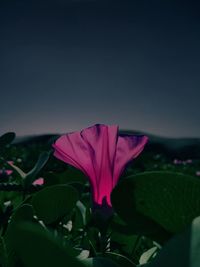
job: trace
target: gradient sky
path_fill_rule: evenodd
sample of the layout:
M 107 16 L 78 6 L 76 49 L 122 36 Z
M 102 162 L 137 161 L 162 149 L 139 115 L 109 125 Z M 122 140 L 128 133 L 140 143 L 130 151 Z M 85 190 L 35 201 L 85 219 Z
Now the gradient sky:
M 0 134 L 9 131 L 14 131 L 19 135 L 47 133 L 61 133 L 78 130 L 96 123 L 117 124 L 122 128 L 145 131 L 164 136 L 191 136 L 200 137 L 200 8 L 198 4 L 192 1 L 148 0 L 113 1 L 55 0 L 44 1 L 40 0 L 0 0 L 0 7 Z

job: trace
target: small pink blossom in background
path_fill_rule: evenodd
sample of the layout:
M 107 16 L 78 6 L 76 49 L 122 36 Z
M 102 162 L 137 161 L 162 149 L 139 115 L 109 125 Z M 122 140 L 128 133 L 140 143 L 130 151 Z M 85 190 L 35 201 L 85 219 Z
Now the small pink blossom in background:
M 12 174 L 13 172 L 13 170 L 4 170 L 8 176 Z M 13 161 L 7 161 L 8 164 L 11 164 L 9 163 L 13 164 L 15 162 Z M 2 174 L 2 170 L 0 170 L 0 174 Z
M 7 176 L 8 174 L 8 176 L 12 174 L 14 172 L 11 170 L 2 170 L 1 168 L 0 173 L 0 175 L 4 173 L 6 173 Z
M 7 163 L 11 165 L 14 164 L 14 161 L 7 161 Z
M 183 163 L 182 162 L 182 161 L 178 159 L 174 159 L 173 163 L 176 165 Z
M 175 159 L 174 159 L 173 163 L 176 165 L 183 164 L 181 165 L 191 164 L 193 162 L 192 159 L 183 160 Z
M 4 174 L 4 173 L 9 176 L 10 175 L 13 173 L 13 170 L 7 169 L 9 170 L 5 169 L 0 169 L 0 175 Z M 10 163 L 13 163 L 13 161 L 7 161 L 8 165 Z
M 43 185 L 44 183 L 44 179 L 43 178 L 39 178 L 33 182 L 33 185 Z
M 196 176 L 200 176 L 200 171 L 196 171 Z
M 91 186 L 94 206 L 104 206 L 111 207 L 111 203 L 110 196 L 113 189 L 116 185 L 128 162 L 129 162 L 138 156 L 142 151 L 148 140 L 147 136 L 125 135 L 120 135 L 118 131 L 118 126 L 115 125 L 109 126 L 101 124 L 97 124 L 79 132 L 75 132 L 63 135 L 59 138 L 58 138 L 53 146 L 55 150 L 54 152 L 54 156 L 68 164 L 72 165 L 83 172 L 89 179 Z

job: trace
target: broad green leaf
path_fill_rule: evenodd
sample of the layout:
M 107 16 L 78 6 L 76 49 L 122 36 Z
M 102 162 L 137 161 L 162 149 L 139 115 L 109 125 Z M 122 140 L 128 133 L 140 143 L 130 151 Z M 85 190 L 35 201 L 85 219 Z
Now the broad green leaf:
M 60 174 L 59 173 L 59 178 L 61 183 L 76 183 L 74 182 L 85 184 L 88 180 L 86 176 L 79 170 L 71 167 L 68 167 L 66 171 Z
M 74 168 L 68 167 L 66 171 L 59 173 L 55 173 L 53 172 L 47 173 L 45 177 L 46 181 L 46 185 L 63 184 L 81 184 L 83 187 L 88 180 L 82 172 Z
M 57 184 L 61 184 L 59 178 L 59 174 L 52 172 L 48 172 L 46 173 L 45 174 L 45 184 L 46 188 L 48 186 L 56 185 Z
M 63 247 L 61 240 L 56 238 L 48 231 L 37 225 L 25 223 L 17 226 L 13 235 L 13 246 L 14 246 L 18 256 L 21 260 L 24 263 L 25 267 L 45 267 L 43 266 L 53 267 L 57 266 L 62 267 L 85 267 L 82 263 L 73 256 L 73 249 L 65 244 Z
M 121 218 L 118 216 L 114 216 L 114 217 L 111 223 L 111 229 L 121 234 L 125 235 L 129 238 L 130 235 L 146 236 L 156 241 L 161 244 L 162 244 L 171 237 L 171 234 L 168 232 L 162 227 L 151 219 L 141 214 L 134 209 L 132 208 L 132 204 L 131 200 L 128 201 L 126 205 L 126 209 L 124 211 L 123 201 L 118 201 L 118 194 L 113 193 L 113 204 L 115 200 L 116 206 L 116 210 L 121 217 Z M 128 211 L 128 210 L 132 211 L 129 214 L 125 211 Z M 126 190 L 126 188 L 122 189 L 121 187 L 120 190 Z M 124 217 L 124 221 L 123 222 L 122 217 Z
M 8 254 L 6 245 L 3 237 L 0 237 L 0 265 L 4 267 L 8 266 Z
M 51 224 L 59 222 L 63 218 L 71 213 L 75 206 L 77 201 L 78 201 L 78 194 L 76 190 L 72 187 L 67 185 L 53 185 L 55 186 L 50 186 L 45 188 L 38 192 L 34 195 L 32 200 L 32 204 L 35 210 L 37 217 L 41 220 L 46 224 Z
M 192 220 L 200 214 L 200 180 L 194 177 L 176 173 L 160 171 L 161 172 L 148 172 L 128 177 L 123 180 L 117 185 L 112 194 L 112 202 L 115 210 L 123 220 L 131 224 L 140 223 L 142 227 L 143 222 L 148 222 L 149 219 L 156 223 L 169 232 L 174 233 L 181 232 L 186 226 L 190 224 Z M 148 228 L 148 224 L 144 226 L 144 230 Z
M 112 231 L 111 234 L 111 241 L 120 246 L 120 249 L 127 254 L 131 255 L 138 242 L 138 238 L 140 238 L 136 235 L 125 235 L 121 233 L 116 231 Z
M 130 225 L 125 224 L 123 221 L 119 220 L 119 217 L 115 215 L 112 222 L 110 228 L 111 226 L 112 231 L 111 232 L 111 248 L 113 247 L 119 251 L 121 255 L 127 255 L 129 259 L 130 258 L 135 260 L 134 261 L 135 265 L 139 261 L 141 254 L 142 253 L 146 250 L 152 247 L 153 243 L 151 239 L 148 238 L 141 235 L 137 235 L 133 233 L 135 233 L 135 229 Z
M 200 259 L 200 252 L 199 254 L 200 248 L 200 217 L 196 217 L 193 221 L 190 227 L 187 227 L 185 231 L 182 233 L 175 236 L 167 243 L 165 245 L 160 252 L 151 263 L 144 265 L 146 267 L 180 267 L 178 266 L 185 267 L 199 267 Z
M 12 216 L 7 229 L 5 236 L 5 242 L 7 250 L 8 266 L 9 267 L 15 267 L 17 263 L 19 266 L 19 260 L 16 254 L 16 252 L 13 246 L 13 241 L 15 229 L 16 225 L 20 223 L 20 224 L 24 222 L 31 222 L 34 220 L 33 215 L 33 209 L 31 205 L 25 204 L 24 204 L 15 211 Z
M 27 204 L 24 204 L 18 208 L 13 214 L 11 218 L 10 225 L 15 224 L 21 221 L 32 221 L 33 219 L 34 214 L 33 207 L 31 205 Z
M 110 252 L 106 252 L 104 256 L 109 258 L 113 260 L 115 262 L 120 266 L 127 267 L 134 267 L 136 266 L 131 260 L 124 256 L 117 253 Z
M 119 265 L 113 261 L 107 258 L 103 257 L 96 257 L 92 258 L 89 258 L 82 261 L 85 267 L 120 267 L 120 265 Z

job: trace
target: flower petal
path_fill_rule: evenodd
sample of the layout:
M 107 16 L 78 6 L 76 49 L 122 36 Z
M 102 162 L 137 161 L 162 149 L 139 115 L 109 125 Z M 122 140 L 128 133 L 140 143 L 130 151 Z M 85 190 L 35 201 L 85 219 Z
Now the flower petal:
M 101 124 L 97 124 L 82 131 L 82 136 L 89 146 L 91 150 L 91 155 L 93 159 L 92 161 L 93 167 L 94 176 L 91 176 L 92 182 L 95 186 L 94 191 L 94 198 L 96 203 L 101 204 L 104 198 L 109 205 L 111 205 L 110 200 L 110 194 L 112 190 L 113 180 L 113 175 L 114 161 L 116 150 L 117 136 L 118 130 L 118 126 L 112 125 L 113 126 L 108 126 Z
M 124 170 L 127 164 L 128 163 L 135 158 L 141 153 L 144 148 L 145 144 L 149 141 L 147 136 L 125 135 L 118 137 L 116 156 L 114 166 L 114 181 L 113 188 L 117 183 L 118 181 L 120 176 Z
M 127 163 L 139 155 L 143 149 L 148 139 L 146 136 L 132 136 L 130 135 L 118 136 L 118 126 L 115 125 L 109 126 L 101 124 L 97 124 L 87 128 L 79 132 L 74 132 L 62 136 L 57 140 L 53 146 L 55 149 L 54 156 L 63 161 L 79 169 L 87 176 L 88 176 L 90 181 L 92 190 L 94 203 L 101 205 L 107 205 L 111 206 L 110 197 L 112 190 L 116 184 Z

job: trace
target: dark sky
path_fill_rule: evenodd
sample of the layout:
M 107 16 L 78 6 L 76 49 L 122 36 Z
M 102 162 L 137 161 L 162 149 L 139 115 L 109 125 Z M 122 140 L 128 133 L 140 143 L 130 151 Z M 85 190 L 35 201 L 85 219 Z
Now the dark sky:
M 54 0 L 44 1 L 40 0 L 25 0 L 21 1 L 1 0 L 0 5 L 0 133 L 13 130 L 19 135 L 47 133 L 59 133 L 78 130 L 96 123 L 117 124 L 122 128 L 140 130 L 164 136 L 191 136 L 200 137 L 200 8 L 198 4 L 192 1 L 149 0 L 113 1 L 94 0 L 89 1 L 79 0 L 74 1 Z

